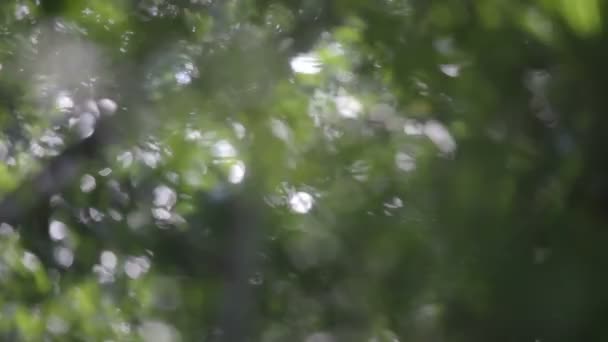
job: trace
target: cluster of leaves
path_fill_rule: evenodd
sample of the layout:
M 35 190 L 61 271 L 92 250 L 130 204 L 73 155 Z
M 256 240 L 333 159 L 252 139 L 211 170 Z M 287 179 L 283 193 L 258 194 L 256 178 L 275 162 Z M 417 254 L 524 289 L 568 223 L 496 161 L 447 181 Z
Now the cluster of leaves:
M 608 124 L 603 93 L 608 8 L 598 0 L 555 1 L 289 0 L 128 0 L 51 1 L 5 0 L 0 5 L 0 97 L 0 247 L 0 338 L 8 340 L 209 341 L 562 341 L 606 339 L 602 316 L 607 309 L 604 241 L 608 161 L 600 151 Z

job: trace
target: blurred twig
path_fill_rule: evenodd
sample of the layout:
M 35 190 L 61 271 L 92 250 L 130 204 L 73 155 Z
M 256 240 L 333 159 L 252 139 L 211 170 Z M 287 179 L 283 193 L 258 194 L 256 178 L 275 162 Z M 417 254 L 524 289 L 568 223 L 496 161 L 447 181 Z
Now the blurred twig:
M 227 209 L 227 214 L 231 216 L 229 225 L 227 229 L 229 230 L 224 255 L 225 264 L 223 297 L 221 303 L 218 327 L 219 331 L 218 340 L 230 342 L 247 341 L 253 319 L 252 315 L 253 307 L 252 290 L 250 280 L 256 278 L 256 252 L 259 247 L 260 225 L 260 218 L 252 203 L 246 198 L 250 197 L 244 192 L 230 199 Z

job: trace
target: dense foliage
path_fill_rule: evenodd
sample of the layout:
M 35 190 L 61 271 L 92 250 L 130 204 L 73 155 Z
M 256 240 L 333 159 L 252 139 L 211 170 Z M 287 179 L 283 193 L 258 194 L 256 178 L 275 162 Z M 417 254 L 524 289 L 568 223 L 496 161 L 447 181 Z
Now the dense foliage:
M 605 59 L 608 55 L 608 5 L 598 0 L 475 1 L 371 0 L 5 0 L 0 3 L 0 335 L 2 341 L 309 341 L 601 341 L 608 338 L 604 323 L 608 307 L 607 244 L 608 155 L 601 152 L 608 128 Z

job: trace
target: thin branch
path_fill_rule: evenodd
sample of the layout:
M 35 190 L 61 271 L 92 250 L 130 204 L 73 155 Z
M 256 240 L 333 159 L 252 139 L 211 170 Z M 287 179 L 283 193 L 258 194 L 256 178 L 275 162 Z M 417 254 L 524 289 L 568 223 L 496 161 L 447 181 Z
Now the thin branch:
M 252 203 L 245 198 L 249 196 L 245 193 L 237 194 L 230 202 L 229 213 L 232 217 L 231 224 L 227 227 L 230 231 L 228 244 L 225 253 L 226 264 L 222 305 L 220 315 L 218 340 L 228 342 L 247 341 L 251 330 L 253 303 L 252 284 L 248 281 L 254 275 L 256 266 L 256 252 L 259 247 L 260 224 L 258 215 Z

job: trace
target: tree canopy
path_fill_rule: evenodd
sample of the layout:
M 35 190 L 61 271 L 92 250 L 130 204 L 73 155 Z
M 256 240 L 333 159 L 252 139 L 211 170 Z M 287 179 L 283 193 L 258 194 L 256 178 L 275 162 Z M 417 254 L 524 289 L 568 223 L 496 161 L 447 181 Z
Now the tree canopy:
M 608 5 L 600 0 L 466 1 L 436 0 L 5 0 L 0 3 L 0 335 L 2 341 L 371 341 L 457 342 L 464 341 L 607 341 L 604 325 L 608 311 L 608 210 L 608 155 L 601 151 L 608 129 L 607 103 Z

